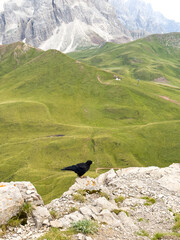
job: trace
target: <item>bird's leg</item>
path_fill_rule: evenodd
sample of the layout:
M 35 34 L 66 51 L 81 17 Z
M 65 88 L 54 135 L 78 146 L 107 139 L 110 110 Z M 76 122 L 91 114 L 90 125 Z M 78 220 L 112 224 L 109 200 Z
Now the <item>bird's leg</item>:
M 87 178 L 87 176 L 82 176 L 79 178 L 84 179 L 82 178 Z

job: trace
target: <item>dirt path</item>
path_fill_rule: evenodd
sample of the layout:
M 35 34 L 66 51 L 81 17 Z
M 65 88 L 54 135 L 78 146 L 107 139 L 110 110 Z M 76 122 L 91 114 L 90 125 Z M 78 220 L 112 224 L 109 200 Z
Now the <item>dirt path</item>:
M 101 84 L 108 85 L 111 83 L 109 82 L 102 82 L 100 76 L 98 74 L 97 79 Z
M 179 89 L 179 87 L 165 83 L 155 82 L 156 84 L 161 85 L 168 87 L 175 88 L 175 89 Z
M 169 101 L 178 105 L 180 105 L 180 102 L 177 101 L 169 98 L 170 97 L 164 96 L 159 96 L 159 97 L 164 99 L 165 100 Z

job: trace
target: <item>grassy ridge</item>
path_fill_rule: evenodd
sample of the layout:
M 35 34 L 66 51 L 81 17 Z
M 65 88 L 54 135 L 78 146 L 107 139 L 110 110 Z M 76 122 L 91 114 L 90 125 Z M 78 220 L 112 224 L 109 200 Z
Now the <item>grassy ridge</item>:
M 122 78 L 129 79 L 133 78 L 136 79 L 152 81 L 153 80 L 163 76 L 167 78 L 167 80 L 175 84 L 180 84 L 178 80 L 180 72 L 180 67 L 179 63 L 180 55 L 179 45 L 180 39 L 180 33 L 170 33 L 172 34 L 153 35 L 149 36 L 149 37 L 128 43 L 119 45 L 114 43 L 106 43 L 103 47 L 95 49 L 91 49 L 78 52 L 70 53 L 69 55 L 74 58 L 91 65 L 99 67 L 104 69 L 113 71 L 119 74 Z
M 174 162 L 179 162 L 180 152 L 180 143 L 179 139 L 180 133 L 180 105 L 161 98 L 160 96 L 166 96 L 180 102 L 179 89 L 142 81 L 138 87 L 137 82 L 132 78 L 119 81 L 114 80 L 114 73 L 101 70 L 76 61 L 55 50 L 45 52 L 28 47 L 21 43 L 0 47 L 1 64 L 0 94 L 0 181 L 21 180 L 31 181 L 36 187 L 46 202 L 61 195 L 75 180 L 76 175 L 72 173 L 59 171 L 62 167 L 90 159 L 95 162 L 87 175 L 96 176 L 95 167 L 119 167 L 156 165 L 161 166 L 166 166 Z

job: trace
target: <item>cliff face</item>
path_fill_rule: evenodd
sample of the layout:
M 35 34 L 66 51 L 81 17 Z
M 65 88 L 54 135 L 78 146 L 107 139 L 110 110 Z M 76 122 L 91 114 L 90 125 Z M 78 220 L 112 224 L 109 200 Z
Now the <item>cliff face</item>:
M 110 0 L 111 4 L 113 5 L 116 10 L 117 15 L 122 24 L 124 24 L 125 27 L 130 30 L 142 30 L 149 33 L 149 34 L 158 33 L 179 32 L 180 30 L 180 23 L 170 20 L 166 18 L 159 12 L 154 11 L 149 3 L 144 2 L 146 1 L 138 0 Z
M 180 164 L 174 164 L 166 168 L 151 167 L 143 168 L 132 168 L 122 169 L 117 171 L 111 170 L 101 175 L 95 179 L 87 177 L 83 179 L 77 178 L 75 184 L 59 198 L 44 206 L 40 196 L 37 193 L 33 185 L 27 182 L 5 183 L 1 183 L 0 188 L 1 205 L 4 199 L 7 188 L 7 186 L 9 190 L 8 194 L 15 194 L 15 191 L 11 191 L 14 187 L 18 188 L 18 192 L 21 202 L 30 202 L 34 207 L 32 215 L 28 220 L 27 225 L 13 229 L 17 234 L 12 233 L 11 227 L 1 239 L 35 239 L 47 232 L 50 226 L 63 229 L 70 227 L 72 223 L 83 219 L 96 220 L 99 224 L 99 228 L 98 233 L 88 238 L 82 234 L 73 236 L 73 239 L 94 239 L 98 240 L 107 239 L 137 239 L 148 239 L 158 232 L 167 233 L 172 234 L 172 230 L 175 223 L 174 219 L 174 215 L 180 212 Z M 57 217 L 54 221 L 48 212 L 53 211 Z M 1 213 L 6 209 L 0 206 Z M 0 217 L 1 224 L 2 224 L 2 213 Z M 171 239 L 179 239 L 172 236 Z
M 4 11 L 0 12 L 0 34 L 1 38 L 0 41 L 2 44 L 6 44 L 18 41 L 24 41 L 36 47 L 39 47 L 45 50 L 52 48 L 66 52 L 73 50 L 80 47 L 80 48 L 99 45 L 107 41 L 124 42 L 131 40 L 131 35 L 129 31 L 125 29 L 118 19 L 113 8 L 107 0 L 101 0 L 97 1 L 93 0 L 88 0 L 84 1 L 80 0 L 64 0 L 60 1 L 56 0 L 48 1 L 50 0 L 31 0 L 27 1 L 23 0 L 18 3 L 15 1 L 9 1 L 7 0 L 4 6 Z
M 179 32 L 180 30 L 180 23 L 176 23 L 175 21 L 166 19 L 163 15 L 153 10 L 150 4 L 148 4 L 141 0 L 84 0 L 50 0 L 18 0 L 4 0 L 0 5 L 0 44 L 8 44 L 13 42 L 22 41 L 26 42 L 34 46 L 45 50 L 53 48 L 65 52 L 69 52 L 79 48 L 94 46 L 98 46 L 106 42 L 114 42 L 121 43 L 130 41 L 144 36 L 148 34 L 156 33 Z

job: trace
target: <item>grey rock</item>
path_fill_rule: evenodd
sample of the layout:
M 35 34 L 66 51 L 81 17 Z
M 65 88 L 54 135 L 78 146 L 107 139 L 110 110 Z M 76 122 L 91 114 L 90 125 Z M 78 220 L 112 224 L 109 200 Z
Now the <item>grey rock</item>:
M 36 47 L 39 47 L 45 50 L 52 48 L 66 52 L 72 51 L 79 47 L 98 46 L 105 42 L 126 42 L 132 39 L 130 32 L 124 28 L 124 27 L 118 19 L 114 10 L 110 3 L 106 0 L 101 0 L 97 1 L 91 0 L 82 2 L 78 0 L 69 0 L 63 1 L 55 0 L 51 1 L 47 0 L 28 0 L 30 1 L 23 0 L 18 3 L 7 0 L 3 12 L 0 12 L 0 43 L 5 44 L 20 41 L 24 41 Z
M 94 201 L 93 205 L 101 208 L 102 209 L 107 209 L 111 211 L 112 210 L 113 210 L 117 208 L 116 204 L 114 204 L 109 201 L 104 197 L 101 197 L 99 198 Z
M 112 226 L 117 227 L 121 226 L 121 222 L 116 218 L 115 218 L 111 212 L 107 209 L 106 209 L 102 210 L 102 211 L 98 217 L 98 221 L 105 223 L 107 223 L 107 224 Z
M 92 207 L 90 206 L 85 206 L 80 208 L 80 213 L 87 217 L 88 216 L 92 216 L 92 212 L 90 208 Z
M 134 232 L 139 230 L 138 228 L 134 223 L 132 219 L 133 218 L 128 217 L 125 212 L 120 212 L 118 216 L 120 220 L 127 232 Z
M 79 240 L 85 240 L 86 239 L 84 235 L 80 233 L 76 235 L 76 239 Z
M 51 226 L 50 225 L 50 223 L 48 219 L 46 219 L 43 221 L 43 225 Z
M 116 173 L 112 168 L 111 170 L 107 172 L 106 180 L 107 184 L 118 175 Z
M 43 224 L 43 223 L 46 219 L 51 220 L 51 216 L 49 212 L 46 207 L 40 206 L 39 206 L 34 209 L 36 210 L 33 210 L 32 215 L 33 217 L 37 228 L 40 228 Z
M 24 202 L 24 200 L 19 190 L 15 184 L 9 183 L 2 183 L 4 182 L 0 183 L 0 200 L 1 198 L 0 205 L 0 225 L 5 224 L 7 223 L 10 218 L 16 215 L 19 211 Z
M 35 215 L 42 216 L 41 220 L 36 219 L 36 227 L 33 218 L 28 218 L 28 224 L 19 228 L 10 227 L 3 239 L 15 240 L 19 238 L 31 240 L 47 232 L 50 226 L 65 229 L 69 228 L 73 222 L 85 219 L 94 220 L 103 224 L 99 224 L 99 231 L 103 238 L 111 240 L 121 239 L 126 240 L 143 240 L 148 239 L 143 236 L 136 235 L 135 232 L 140 232 L 142 228 L 148 232 L 151 238 L 156 232 L 171 232 L 174 224 L 174 212 L 180 212 L 180 192 L 178 191 L 180 171 L 179 164 L 174 164 L 165 168 L 150 167 L 148 168 L 130 168 L 117 171 L 117 174 L 111 170 L 95 179 L 87 177 L 83 179 L 77 178 L 75 183 L 62 197 L 55 199 L 45 207 L 49 209 L 56 209 L 58 215 L 58 219 L 54 221 L 48 218 L 48 214 L 41 214 L 40 212 Z M 97 191 L 91 194 L 86 194 L 86 201 L 82 203 L 73 202 L 73 194 L 79 189 L 99 190 L 108 193 L 111 198 L 108 200 L 100 195 Z M 29 200 L 34 194 L 34 188 L 29 186 L 24 188 L 25 195 Z M 113 199 L 120 195 L 125 197 L 123 202 L 116 204 Z M 89 240 L 84 234 L 74 235 L 74 239 L 79 239 Z M 148 205 L 145 204 L 148 198 L 155 198 L 155 203 Z M 69 214 L 69 209 L 73 206 L 77 207 L 77 211 Z M 100 235 L 93 235 L 93 239 L 99 239 Z M 149 197 L 143 200 L 142 197 Z M 128 211 L 128 217 L 126 213 Z M 118 211 L 113 211 L 115 209 Z
M 110 0 L 111 4 L 113 5 L 116 10 L 117 15 L 119 19 L 129 30 L 140 30 L 144 31 L 144 34 L 162 33 L 173 32 L 179 32 L 180 30 L 180 23 L 170 20 L 166 18 L 159 12 L 153 10 L 151 5 L 150 4 L 140 0 L 126 0 L 128 1 L 120 0 Z M 143 32 L 139 32 L 140 37 L 141 35 L 142 37 Z M 138 34 L 136 31 L 135 32 L 136 37 Z
M 93 240 L 91 237 L 87 236 L 86 235 L 85 240 Z
M 53 220 L 55 221 L 50 221 L 50 226 L 56 228 L 62 228 L 63 226 L 62 222 L 58 220 Z
M 44 205 L 43 201 L 40 195 L 38 194 L 36 189 L 31 182 L 25 181 L 21 182 L 11 182 L 11 183 L 16 185 L 21 193 L 22 196 L 25 202 L 32 202 L 33 204 L 33 206 L 37 206 Z
M 75 222 L 83 219 L 84 217 L 82 214 L 77 211 L 75 212 L 68 215 L 68 216 L 70 220 Z

